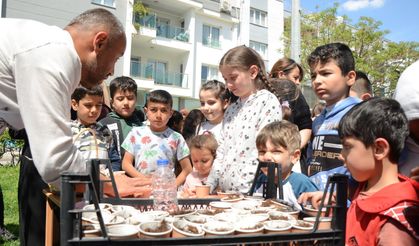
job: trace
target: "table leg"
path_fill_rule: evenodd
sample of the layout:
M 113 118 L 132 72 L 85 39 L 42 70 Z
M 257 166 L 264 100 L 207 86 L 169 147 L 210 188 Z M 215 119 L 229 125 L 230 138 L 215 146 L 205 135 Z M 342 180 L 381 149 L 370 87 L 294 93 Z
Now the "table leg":
M 45 232 L 45 246 L 52 246 L 53 244 L 54 226 L 54 213 L 53 208 L 48 199 L 47 197 L 46 202 L 46 222 L 45 227 L 46 225 Z

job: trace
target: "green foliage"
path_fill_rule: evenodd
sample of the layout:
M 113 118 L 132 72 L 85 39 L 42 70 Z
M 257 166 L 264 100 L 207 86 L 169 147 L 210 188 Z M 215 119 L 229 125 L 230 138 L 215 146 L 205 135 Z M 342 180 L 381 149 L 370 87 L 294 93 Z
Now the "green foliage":
M 3 132 L 0 136 L 0 141 L 1 143 L 7 140 L 10 140 L 11 138 L 7 130 Z
M 140 17 L 144 16 L 148 13 L 148 9 L 144 6 L 142 2 L 138 0 L 135 0 L 133 7 L 133 17 L 138 20 Z M 135 26 L 136 30 L 139 30 L 140 26 L 141 25 L 137 22 L 134 22 L 134 28 Z
M 419 59 L 419 42 L 401 42 L 397 43 L 386 39 L 384 36 L 390 32 L 387 30 L 381 30 L 382 23 L 369 17 L 361 17 L 356 23 L 352 24 L 350 19 L 346 15 L 342 16 L 337 16 L 337 10 L 339 6 L 336 2 L 334 7 L 308 14 L 302 14 L 301 23 L 301 60 L 305 71 L 309 71 L 306 61 L 309 54 L 318 46 L 333 42 L 341 42 L 346 44 L 352 49 L 356 63 L 356 69 L 367 73 L 373 85 L 374 91 L 376 95 L 390 96 L 393 92 L 400 74 L 404 69 L 415 61 Z M 284 35 L 284 44 L 285 48 L 284 53 L 288 57 L 290 54 L 291 20 L 289 18 L 285 20 Z
M 11 138 L 9 134 L 8 130 L 5 130 L 0 136 L 0 159 L 3 153 L 4 155 L 4 153 L 6 149 L 5 143 L 8 141 L 13 141 L 15 145 L 16 148 L 20 149 L 23 147 L 24 143 L 24 141 L 22 140 L 16 140 Z
M 1 166 L 0 169 L 0 183 L 3 192 L 4 208 L 5 224 L 7 229 L 11 232 L 18 238 L 19 232 L 19 219 L 18 210 L 17 191 L 19 172 L 19 166 L 9 166 L 5 167 Z M 6 245 L 10 246 L 19 245 L 19 240 L 18 240 L 4 242 L 0 241 L 0 245 Z

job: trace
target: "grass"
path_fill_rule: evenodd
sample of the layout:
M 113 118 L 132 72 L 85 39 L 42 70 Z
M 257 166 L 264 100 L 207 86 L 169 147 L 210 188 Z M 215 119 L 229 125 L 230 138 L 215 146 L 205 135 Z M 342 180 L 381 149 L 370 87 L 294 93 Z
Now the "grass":
M 18 202 L 18 188 L 19 166 L 0 166 L 0 183 L 3 193 L 4 206 L 4 210 L 5 224 L 7 229 L 11 232 L 18 238 L 19 232 L 19 225 Z M 4 242 L 0 241 L 0 245 L 10 246 L 19 245 L 19 240 L 18 240 Z

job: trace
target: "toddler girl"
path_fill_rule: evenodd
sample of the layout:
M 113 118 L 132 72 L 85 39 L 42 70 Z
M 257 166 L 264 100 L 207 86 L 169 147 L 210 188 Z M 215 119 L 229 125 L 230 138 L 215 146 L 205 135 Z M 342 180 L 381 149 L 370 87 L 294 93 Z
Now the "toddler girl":
M 195 186 L 205 184 L 215 158 L 218 145 L 216 140 L 212 134 L 208 132 L 204 134 L 195 136 L 189 141 L 190 156 L 193 166 L 193 171 L 188 175 L 184 184 L 184 196 L 189 196 L 194 194 L 195 190 Z

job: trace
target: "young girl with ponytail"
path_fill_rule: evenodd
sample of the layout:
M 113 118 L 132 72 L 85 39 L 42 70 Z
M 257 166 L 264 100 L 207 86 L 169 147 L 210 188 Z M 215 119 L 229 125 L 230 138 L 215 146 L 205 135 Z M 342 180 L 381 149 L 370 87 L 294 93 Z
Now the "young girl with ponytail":
M 238 46 L 228 51 L 221 59 L 219 66 L 220 71 L 230 92 L 239 98 L 236 102 L 232 103 L 227 109 L 224 115 L 219 145 L 214 163 L 207 181 L 213 192 L 218 188 L 222 191 L 246 192 L 250 189 L 257 167 L 258 163 L 257 159 L 258 153 L 256 146 L 256 137 L 259 131 L 267 124 L 282 119 L 281 107 L 277 96 L 273 94 L 274 90 L 267 78 L 264 62 L 258 53 L 252 49 L 245 46 Z

